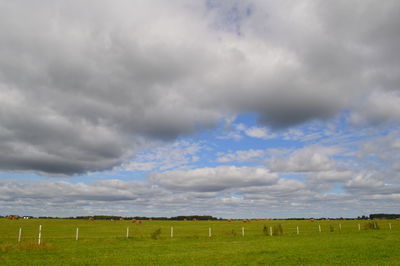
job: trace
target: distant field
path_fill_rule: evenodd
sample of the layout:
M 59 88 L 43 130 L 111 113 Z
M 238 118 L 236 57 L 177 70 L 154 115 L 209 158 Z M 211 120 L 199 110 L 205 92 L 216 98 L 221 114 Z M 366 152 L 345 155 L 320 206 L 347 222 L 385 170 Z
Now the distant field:
M 345 220 L 307 221 L 253 221 L 246 223 L 239 221 L 145 221 L 141 224 L 135 224 L 130 221 L 98 221 L 51 219 L 12 220 L 0 219 L 0 265 L 399 265 L 400 257 L 400 222 L 393 220 L 377 220 L 379 229 L 365 229 L 369 221 Z M 38 226 L 42 224 L 42 244 L 38 245 Z M 284 234 L 270 236 L 272 226 L 274 234 L 280 226 Z M 21 242 L 18 243 L 19 228 L 22 228 Z M 76 241 L 76 228 L 79 228 L 79 239 Z M 173 227 L 173 236 L 171 239 L 171 227 Z M 129 236 L 127 239 L 127 228 L 129 228 Z

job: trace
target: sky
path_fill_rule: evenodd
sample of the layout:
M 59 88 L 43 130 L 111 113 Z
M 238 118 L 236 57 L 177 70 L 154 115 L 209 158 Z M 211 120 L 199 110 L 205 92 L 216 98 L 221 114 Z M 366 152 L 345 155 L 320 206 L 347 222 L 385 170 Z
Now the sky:
M 400 193 L 400 1 L 354 0 L 318 1 L 223 0 L 68 0 L 0 0 L 0 215 L 67 216 L 92 215 L 148 216 L 209 215 L 226 218 L 354 217 L 376 213 L 399 213 Z

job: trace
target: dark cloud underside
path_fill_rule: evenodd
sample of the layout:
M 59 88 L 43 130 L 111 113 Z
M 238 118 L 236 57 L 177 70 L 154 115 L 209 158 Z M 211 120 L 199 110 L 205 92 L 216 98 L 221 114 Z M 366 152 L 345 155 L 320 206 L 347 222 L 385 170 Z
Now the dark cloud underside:
M 303 1 L 295 3 L 291 1 L 214 1 L 210 4 L 180 0 L 169 3 L 162 1 L 0 1 L 0 168 L 4 170 L 19 170 L 34 171 L 46 174 L 71 174 L 111 168 L 130 158 L 150 139 L 171 140 L 182 134 L 189 134 L 199 129 L 210 127 L 227 114 L 255 111 L 259 116 L 259 122 L 277 128 L 285 128 L 314 119 L 328 119 L 344 108 L 352 111 L 352 122 L 358 123 L 398 122 L 400 117 L 399 72 L 398 48 L 400 44 L 400 3 L 396 1 Z M 387 108 L 388 100 L 393 108 Z

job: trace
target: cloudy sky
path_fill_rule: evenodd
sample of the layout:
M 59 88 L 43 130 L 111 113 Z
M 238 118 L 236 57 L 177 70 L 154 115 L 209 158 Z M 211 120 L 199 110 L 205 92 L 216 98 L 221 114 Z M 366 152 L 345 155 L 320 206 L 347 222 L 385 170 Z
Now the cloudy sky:
M 228 218 L 251 217 L 351 217 L 379 212 L 399 213 L 400 185 L 400 2 L 395 0 L 278 1 L 262 0 L 112 0 L 0 0 L 0 214 L 66 216 L 104 214 L 128 216 L 166 216 L 204 214 Z

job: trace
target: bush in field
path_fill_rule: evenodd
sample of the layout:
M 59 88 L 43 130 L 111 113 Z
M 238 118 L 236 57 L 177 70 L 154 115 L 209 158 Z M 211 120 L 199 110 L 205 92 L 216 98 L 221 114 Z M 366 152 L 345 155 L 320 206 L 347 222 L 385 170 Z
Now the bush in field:
M 161 228 L 158 228 L 158 229 L 154 231 L 151 235 L 151 238 L 155 240 L 156 240 L 160 237 L 161 233 Z
M 329 227 L 330 232 L 334 232 L 334 227 L 335 226 L 331 225 Z
M 364 229 L 367 230 L 378 230 L 379 228 L 379 226 L 377 222 L 376 221 L 372 221 L 370 222 L 369 222 L 365 224 L 364 225 Z
M 264 224 L 263 231 L 264 235 L 268 235 L 268 227 L 265 225 Z
M 277 224 L 279 225 L 275 225 L 273 228 L 273 234 L 274 236 L 283 235 L 283 229 L 281 224 Z

